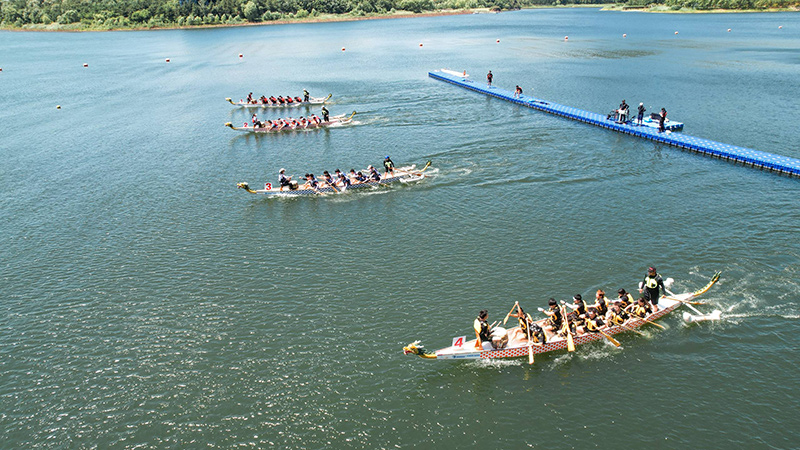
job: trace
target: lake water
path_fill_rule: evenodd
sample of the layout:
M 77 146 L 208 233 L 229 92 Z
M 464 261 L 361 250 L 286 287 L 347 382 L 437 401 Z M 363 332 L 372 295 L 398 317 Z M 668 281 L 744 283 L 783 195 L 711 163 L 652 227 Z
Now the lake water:
M 603 114 L 625 99 L 686 123 L 687 134 L 799 158 L 800 154 L 800 14 L 669 15 L 558 9 L 428 18 L 220 29 L 93 33 L 0 33 L 0 256 L 0 432 L 3 448 L 512 448 L 800 448 L 800 380 L 797 369 L 800 328 L 800 181 L 625 136 L 491 99 L 430 79 L 426 72 L 447 67 L 482 79 L 492 69 L 496 85 Z M 490 321 L 501 319 L 516 300 L 531 312 L 552 298 L 635 287 L 649 264 L 675 280 L 673 291 L 694 291 L 719 269 L 723 278 L 703 299 L 724 314 L 720 322 L 685 325 L 677 312 L 660 321 L 666 328 L 619 335 L 622 349 L 601 342 L 527 361 L 477 362 L 428 361 L 402 354 L 401 347 L 419 338 L 431 350 L 449 345 L 453 336 L 469 335 L 477 310 L 489 309 Z M 267 199 L 236 190 L 236 182 L 275 182 L 279 167 L 292 174 L 378 165 L 388 153 L 398 165 L 434 163 L 422 184 L 314 198 Z M 304 87 L 315 97 L 332 93 L 331 114 L 358 112 L 354 126 L 258 137 L 233 132 L 222 124 L 248 122 L 249 114 L 226 103 L 224 97 L 299 94 Z M 284 115 L 267 110 L 262 119 Z

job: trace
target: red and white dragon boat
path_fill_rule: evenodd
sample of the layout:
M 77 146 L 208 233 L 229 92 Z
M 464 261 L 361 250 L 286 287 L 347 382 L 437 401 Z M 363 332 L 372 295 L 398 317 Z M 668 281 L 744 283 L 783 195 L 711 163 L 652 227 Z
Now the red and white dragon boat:
M 250 102 L 242 99 L 236 103 L 230 98 L 225 99 L 234 106 L 248 108 L 282 108 L 302 106 L 320 105 L 325 103 L 333 96 L 330 93 L 326 98 L 309 97 L 309 101 L 304 101 L 302 97 L 283 97 L 277 98 L 273 96 L 268 98 L 264 101 L 260 99 L 255 99 Z
M 492 336 L 505 335 L 511 337 L 504 348 L 495 349 L 490 342 L 483 342 L 483 348 L 479 350 L 476 346 L 476 339 L 467 340 L 465 336 L 454 338 L 453 345 L 431 352 L 425 350 L 418 340 L 403 348 L 404 354 L 417 355 L 426 359 L 498 359 L 528 357 L 532 361 L 532 355 L 561 350 L 568 349 L 569 336 L 564 336 L 548 333 L 544 344 L 532 344 L 517 331 L 520 327 L 514 327 L 507 330 L 501 327 L 494 327 Z M 659 310 L 643 318 L 633 317 L 624 324 L 607 328 L 602 330 L 607 336 L 633 330 L 667 315 L 680 306 L 685 304 L 689 306 L 700 303 L 691 301 L 708 291 L 719 279 L 721 273 L 717 272 L 705 287 L 693 292 L 663 297 L 658 302 Z M 606 339 L 601 333 L 586 333 L 581 335 L 573 336 L 574 346 L 585 344 L 594 341 Z M 546 319 L 536 322 L 541 326 Z

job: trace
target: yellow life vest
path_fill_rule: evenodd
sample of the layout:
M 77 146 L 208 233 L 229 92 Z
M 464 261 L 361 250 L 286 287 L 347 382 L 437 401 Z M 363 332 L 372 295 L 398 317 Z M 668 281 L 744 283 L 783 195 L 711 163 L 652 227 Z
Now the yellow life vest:
M 645 279 L 645 286 L 650 289 L 654 289 L 658 287 L 658 282 L 656 278 L 654 277 L 646 276 Z

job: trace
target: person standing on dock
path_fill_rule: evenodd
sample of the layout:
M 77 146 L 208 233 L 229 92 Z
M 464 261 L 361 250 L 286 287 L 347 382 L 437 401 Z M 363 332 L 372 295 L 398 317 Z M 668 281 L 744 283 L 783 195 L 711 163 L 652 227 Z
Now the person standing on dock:
M 629 110 L 629 106 L 624 99 L 623 99 L 621 104 L 620 105 L 618 110 L 619 118 L 618 123 L 624 123 L 627 121 Z
M 660 114 L 659 117 L 659 123 L 658 132 L 664 132 L 665 130 L 665 124 L 667 113 L 668 112 L 664 109 L 666 108 L 661 108 Z
M 490 88 L 492 86 L 493 76 L 493 75 L 490 69 L 489 71 L 486 78 L 487 78 L 487 84 Z
M 646 110 L 641 101 L 638 107 L 637 123 L 640 127 L 641 126 L 643 122 L 643 117 Z

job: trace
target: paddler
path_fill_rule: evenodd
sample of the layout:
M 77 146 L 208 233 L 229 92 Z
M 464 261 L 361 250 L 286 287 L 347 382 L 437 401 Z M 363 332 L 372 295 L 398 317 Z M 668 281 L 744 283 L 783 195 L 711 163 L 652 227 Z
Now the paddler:
M 278 175 L 280 187 L 278 191 L 282 191 L 284 187 L 289 187 L 291 183 L 291 176 L 286 177 L 285 173 L 285 169 L 281 168 L 279 171 L 279 177 Z
M 319 117 L 312 113 L 310 116 L 310 120 L 316 125 L 320 125 L 318 124 L 322 121 L 319 118 Z
M 323 181 L 329 186 L 335 189 L 334 186 L 334 181 L 330 173 L 326 170 L 323 173 Z
M 618 297 L 617 301 L 621 302 L 621 307 L 624 309 L 631 304 L 633 304 L 635 301 L 632 295 L 626 291 L 623 287 L 618 290 Z
M 305 174 L 306 182 L 304 186 L 304 189 L 312 189 L 315 191 L 319 190 L 318 189 L 319 183 L 314 176 L 313 173 Z
M 247 97 L 247 103 L 249 104 L 253 103 L 253 94 L 254 93 L 250 92 Z
M 321 111 L 323 122 L 328 122 L 329 120 L 329 113 L 325 106 L 324 105 L 321 109 Z
M 387 178 L 390 174 L 393 176 L 395 166 L 393 162 L 387 154 L 383 162 L 386 172 L 386 173 Z
M 371 181 L 378 181 L 378 183 L 381 179 L 381 176 L 379 172 L 371 165 L 367 168 L 370 172 L 368 176 L 368 180 Z
M 563 326 L 563 319 L 561 310 L 558 306 L 557 302 L 554 298 L 550 298 L 548 302 L 549 310 L 542 310 L 542 312 L 548 316 L 548 319 L 544 326 L 545 329 L 553 333 L 557 333 Z
M 584 323 L 584 328 L 586 332 L 593 333 L 598 333 L 600 329 L 606 326 L 602 319 L 598 314 L 598 311 L 593 307 L 587 308 L 587 314 Z
M 349 178 L 342 172 L 338 169 L 336 169 L 335 173 L 338 178 L 337 182 L 345 189 L 351 186 L 351 182 Z
M 648 314 L 653 313 L 647 301 L 642 297 L 637 300 L 637 303 L 628 307 L 633 315 L 642 318 L 646 317 Z
M 609 327 L 623 324 L 630 316 L 621 308 L 620 303 L 622 302 L 616 302 L 610 309 L 607 318 L 608 325 Z
M 492 342 L 490 327 L 488 321 L 488 312 L 485 310 L 481 310 L 478 316 L 474 322 L 474 328 L 476 335 L 476 349 L 481 350 L 483 349 L 482 344 L 484 342 Z
M 573 298 L 573 304 L 565 304 L 570 308 L 581 318 L 584 318 L 586 313 L 586 305 L 582 298 L 581 294 L 576 294 Z
M 303 102 L 309 102 L 309 92 L 305 89 L 303 89 Z
M 656 271 L 656 267 L 649 267 L 644 279 L 640 284 L 639 292 L 642 293 L 646 291 L 653 306 L 653 311 L 658 311 L 658 301 L 662 292 L 666 292 L 662 278 Z
M 605 317 L 608 311 L 608 305 L 609 307 L 608 301 L 605 297 L 604 290 L 598 289 L 596 293 L 596 301 L 594 305 L 593 305 L 597 312 L 600 317 Z

